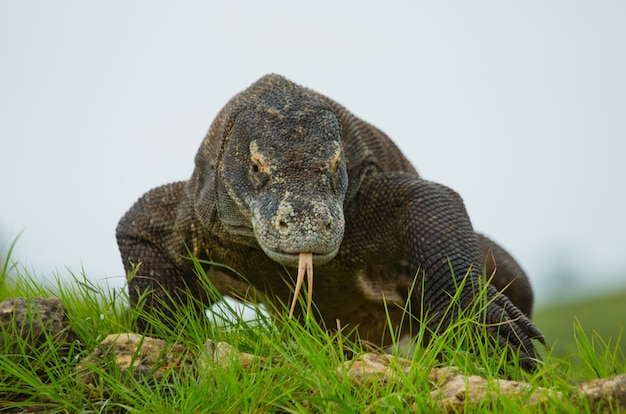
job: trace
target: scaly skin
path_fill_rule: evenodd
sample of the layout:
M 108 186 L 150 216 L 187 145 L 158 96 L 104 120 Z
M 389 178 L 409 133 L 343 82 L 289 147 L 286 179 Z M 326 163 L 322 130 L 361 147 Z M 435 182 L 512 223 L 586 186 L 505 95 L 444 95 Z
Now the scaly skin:
M 141 264 L 139 273 L 129 281 L 131 304 L 136 307 L 143 294 L 147 311 L 158 309 L 166 313 L 171 302 L 186 303 L 191 298 L 208 305 L 210 301 L 201 286 L 188 255 L 187 247 L 198 259 L 226 264 L 246 277 L 244 281 L 232 271 L 206 265 L 205 270 L 221 293 L 253 296 L 277 304 L 289 304 L 293 289 L 293 272 L 302 253 L 311 257 L 315 270 L 314 305 L 326 327 L 358 327 L 359 337 L 384 346 L 390 342 L 386 318 L 398 327 L 403 317 L 402 310 L 409 302 L 415 316 L 426 310 L 432 318 L 429 328 L 450 322 L 444 314 L 463 276 L 471 274 L 455 306 L 467 307 L 472 303 L 485 258 L 489 275 L 498 267 L 487 295 L 492 301 L 485 312 L 485 329 L 501 344 L 511 346 L 522 358 L 525 369 L 534 369 L 536 354 L 531 338 L 544 339 L 529 319 L 533 296 L 526 276 L 513 259 L 496 244 L 474 232 L 461 199 L 452 189 L 420 178 L 414 168 L 384 133 L 363 121 L 329 98 L 297 85 L 277 75 L 267 75 L 228 102 L 216 117 L 196 156 L 195 168 L 189 180 L 159 187 L 145 194 L 118 223 L 117 238 L 125 268 L 130 272 L 135 264 Z M 419 332 L 416 319 L 403 325 L 402 332 Z M 523 312 L 493 286 L 515 297 Z M 147 321 L 139 320 L 140 329 L 146 329 Z

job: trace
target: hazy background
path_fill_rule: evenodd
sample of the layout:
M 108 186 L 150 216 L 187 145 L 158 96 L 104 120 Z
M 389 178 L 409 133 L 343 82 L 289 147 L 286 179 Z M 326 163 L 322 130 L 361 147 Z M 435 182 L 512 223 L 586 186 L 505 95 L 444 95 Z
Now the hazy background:
M 195 153 L 216 112 L 234 95 L 267 72 L 276 72 L 334 98 L 357 115 L 389 133 L 424 177 L 445 184 L 462 194 L 475 227 L 505 245 L 528 271 L 541 303 L 557 291 L 588 292 L 592 286 L 608 289 L 626 286 L 626 163 L 626 1 L 497 1 L 387 2 L 384 7 L 372 2 L 219 2 L 106 1 L 5 1 L 0 2 L 0 254 L 24 230 L 12 257 L 39 275 L 50 277 L 84 270 L 90 278 L 119 285 L 125 282 L 114 236 L 117 221 L 140 195 L 154 186 L 190 177 Z

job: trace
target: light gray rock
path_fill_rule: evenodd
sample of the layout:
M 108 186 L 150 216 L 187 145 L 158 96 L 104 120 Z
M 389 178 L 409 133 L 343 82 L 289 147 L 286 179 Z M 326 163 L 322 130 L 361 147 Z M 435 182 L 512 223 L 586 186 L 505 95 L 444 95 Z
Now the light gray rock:
M 346 362 L 345 362 L 337 368 L 338 373 L 348 375 L 353 381 L 360 384 L 364 384 L 372 382 L 378 382 L 385 386 L 388 382 L 396 380 L 400 372 L 407 374 L 411 368 L 411 362 L 403 358 L 393 356 L 388 354 L 370 353 L 366 353 Z
M 118 370 L 122 375 L 129 374 L 138 379 L 146 376 L 156 381 L 161 380 L 165 374 L 176 374 L 186 367 L 193 365 L 193 359 L 188 350 L 182 344 L 170 345 L 163 340 L 144 336 L 133 333 L 121 333 L 107 336 L 90 355 L 81 360 L 75 369 L 79 381 L 88 384 L 94 384 L 100 372 L 113 369 Z
M 204 345 L 204 352 L 200 354 L 198 362 L 200 371 L 209 371 L 217 366 L 223 368 L 233 365 L 237 365 L 244 369 L 249 369 L 256 364 L 263 366 L 271 365 L 274 361 L 270 361 L 266 358 L 239 351 L 226 342 L 216 342 L 210 339 Z
M 505 380 L 489 380 L 476 375 L 465 376 L 458 367 L 432 368 L 428 374 L 428 378 L 433 387 L 429 395 L 444 412 L 461 412 L 470 407 L 478 408 L 483 405 L 495 404 L 499 396 L 520 396 L 520 402 L 527 406 L 536 406 L 548 403 L 551 398 L 562 398 L 561 393 L 546 388 L 536 387 L 521 382 Z M 347 375 L 355 382 L 362 385 L 373 382 L 377 382 L 382 385 L 402 379 L 413 369 L 421 369 L 417 367 L 413 367 L 411 361 L 386 354 L 367 353 L 341 365 L 337 370 Z
M 446 412 L 459 412 L 468 407 L 473 407 L 477 408 L 485 405 L 489 406 L 495 404 L 500 396 L 513 397 L 518 395 L 520 403 L 525 407 L 535 407 L 550 403 L 550 398 L 561 399 L 562 393 L 550 389 L 539 387 L 534 387 L 527 383 L 501 379 L 489 380 L 476 375 L 465 375 L 456 367 L 434 368 L 429 372 L 428 378 L 435 387 L 430 393 L 432 399 L 436 401 L 438 406 Z
M 580 384 L 577 390 L 581 399 L 585 399 L 593 410 L 601 412 L 603 411 L 610 412 L 613 410 L 626 410 L 626 374 L 621 374 L 606 378 L 598 379 Z

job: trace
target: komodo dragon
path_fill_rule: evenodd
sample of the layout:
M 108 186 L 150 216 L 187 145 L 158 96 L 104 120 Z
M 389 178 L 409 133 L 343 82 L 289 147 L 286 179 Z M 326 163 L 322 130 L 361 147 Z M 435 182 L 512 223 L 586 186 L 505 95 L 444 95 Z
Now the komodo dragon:
M 221 293 L 243 295 L 252 287 L 262 301 L 284 306 L 294 295 L 293 269 L 299 267 L 298 283 L 302 281 L 303 270 L 315 270 L 314 299 L 316 311 L 325 327 L 357 327 L 359 337 L 385 346 L 391 339 L 386 315 L 401 333 L 420 332 L 414 317 L 410 323 L 402 312 L 409 304 L 414 316 L 429 311 L 431 330 L 450 321 L 447 310 L 458 285 L 469 271 L 469 282 L 464 285 L 457 306 L 467 307 L 475 297 L 476 283 L 486 258 L 488 275 L 498 267 L 488 291 L 489 304 L 485 312 L 484 328 L 503 346 L 510 345 L 521 357 L 523 368 L 531 370 L 536 366 L 536 352 L 531 340 L 544 338 L 524 313 L 530 316 L 532 293 L 525 274 L 505 251 L 473 230 L 460 196 L 445 186 L 422 179 L 392 141 L 383 132 L 360 119 L 329 98 L 294 83 L 278 75 L 267 75 L 230 100 L 216 117 L 198 151 L 191 179 L 162 186 L 145 193 L 119 222 L 116 234 L 126 272 L 140 264 L 139 271 L 129 282 L 131 305 L 136 307 L 143 296 L 147 312 L 158 310 L 168 315 L 168 306 L 184 303 L 210 303 L 189 256 L 190 251 L 200 260 L 225 264 L 246 278 L 224 268 L 204 265 L 210 279 Z M 498 291 L 508 286 L 518 307 Z M 140 330 L 150 327 L 146 320 L 138 320 Z

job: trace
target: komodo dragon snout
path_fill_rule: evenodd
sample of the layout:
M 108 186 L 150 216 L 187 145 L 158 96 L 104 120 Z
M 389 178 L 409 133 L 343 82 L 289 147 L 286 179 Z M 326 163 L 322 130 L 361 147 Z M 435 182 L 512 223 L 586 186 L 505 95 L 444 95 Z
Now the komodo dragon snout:
M 220 176 L 230 198 L 234 199 L 248 221 L 257 243 L 271 259 L 286 266 L 298 267 L 300 253 L 311 253 L 313 265 L 323 264 L 335 257 L 343 239 L 345 223 L 343 207 L 347 186 L 347 172 L 338 119 L 332 112 L 324 108 L 307 105 L 294 108 L 287 113 L 262 107 L 242 112 L 237 116 L 224 149 Z

